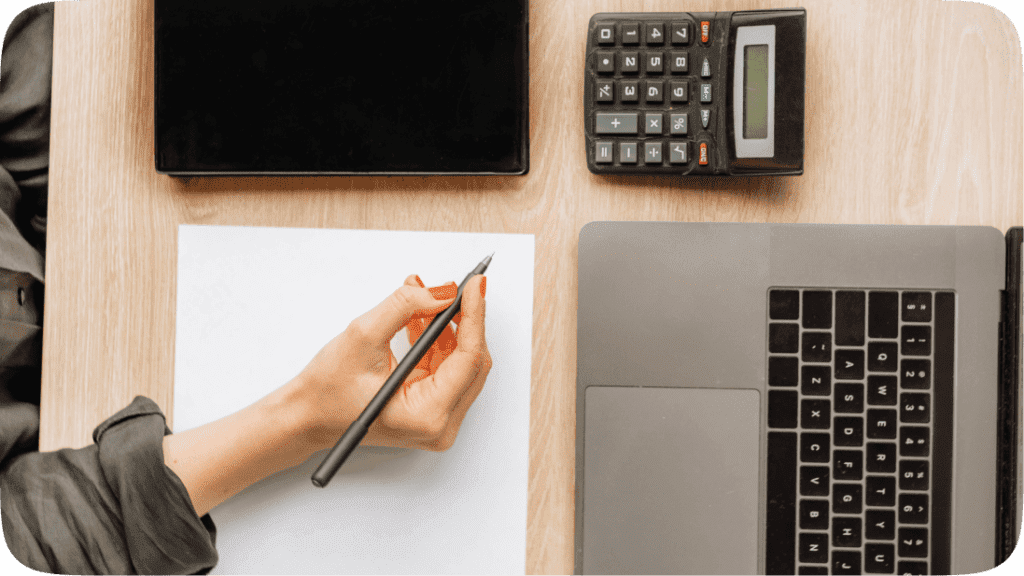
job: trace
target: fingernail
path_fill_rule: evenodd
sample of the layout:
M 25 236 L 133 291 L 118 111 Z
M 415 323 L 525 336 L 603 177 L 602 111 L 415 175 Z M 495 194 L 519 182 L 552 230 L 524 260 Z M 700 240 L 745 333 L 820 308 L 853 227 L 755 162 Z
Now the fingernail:
M 434 287 L 428 289 L 435 300 L 444 300 L 454 298 L 457 294 L 457 286 L 453 284 L 449 285 L 445 285 Z
M 486 289 L 487 277 L 483 275 L 480 285 L 481 296 L 484 297 L 486 296 Z
M 415 275 L 415 279 L 421 288 L 424 287 L 425 287 L 425 285 L 421 278 L 417 275 Z

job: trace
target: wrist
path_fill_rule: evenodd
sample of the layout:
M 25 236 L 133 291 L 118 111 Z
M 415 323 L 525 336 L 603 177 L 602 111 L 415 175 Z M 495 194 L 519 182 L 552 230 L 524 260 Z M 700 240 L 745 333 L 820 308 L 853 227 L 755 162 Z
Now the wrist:
M 267 398 L 275 407 L 284 426 L 295 438 L 303 454 L 303 461 L 315 452 L 328 448 L 334 445 L 344 431 L 345 427 L 338 428 L 339 414 L 330 408 L 336 403 L 323 398 L 319 392 L 323 388 L 312 381 L 303 372 L 280 388 L 272 397 Z

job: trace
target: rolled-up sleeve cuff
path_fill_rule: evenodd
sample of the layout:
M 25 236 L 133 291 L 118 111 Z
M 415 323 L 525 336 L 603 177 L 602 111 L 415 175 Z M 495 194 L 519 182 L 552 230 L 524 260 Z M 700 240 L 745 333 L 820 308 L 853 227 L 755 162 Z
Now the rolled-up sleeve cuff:
M 208 514 L 201 518 L 196 515 L 186 488 L 176 474 L 164 464 L 162 437 L 171 433 L 158 406 L 150 399 L 138 395 L 132 403 L 94 429 L 93 438 L 99 450 L 99 462 L 105 479 L 120 503 L 127 547 L 133 564 L 139 573 L 156 573 L 177 574 L 207 571 L 215 565 L 218 557 L 215 547 L 216 528 Z

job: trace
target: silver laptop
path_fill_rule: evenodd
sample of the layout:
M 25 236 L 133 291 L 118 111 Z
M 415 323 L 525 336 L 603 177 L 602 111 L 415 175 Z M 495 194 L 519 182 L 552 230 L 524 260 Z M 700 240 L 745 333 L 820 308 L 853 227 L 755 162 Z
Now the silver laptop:
M 990 227 L 949 227 L 597 222 L 586 225 L 580 234 L 577 379 L 575 572 L 579 573 L 650 574 L 745 574 L 964 573 L 985 571 L 1008 557 L 1017 540 L 1017 425 L 1020 382 L 1020 228 L 1004 236 Z

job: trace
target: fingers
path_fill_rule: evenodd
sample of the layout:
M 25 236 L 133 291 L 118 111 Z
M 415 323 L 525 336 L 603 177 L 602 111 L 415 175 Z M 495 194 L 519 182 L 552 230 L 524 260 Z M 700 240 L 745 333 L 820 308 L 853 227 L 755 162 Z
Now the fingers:
M 485 312 L 485 304 L 481 286 L 484 277 L 479 276 L 471 279 L 463 292 L 462 308 L 463 316 L 456 338 L 457 342 L 455 348 L 446 359 L 437 366 L 430 395 L 450 412 L 478 378 L 486 375 L 489 370 L 491 361 L 486 345 L 484 320 Z
M 405 326 L 416 313 L 426 310 L 436 310 L 435 314 L 451 305 L 456 294 L 456 287 L 447 285 L 431 290 L 421 287 L 404 284 L 375 307 L 352 322 L 350 327 L 358 337 L 379 345 L 386 345 L 401 328 Z

